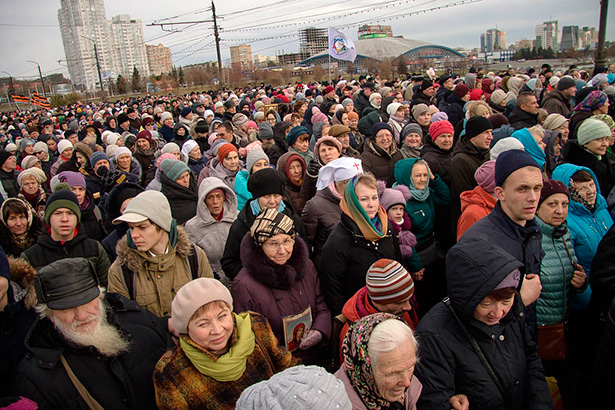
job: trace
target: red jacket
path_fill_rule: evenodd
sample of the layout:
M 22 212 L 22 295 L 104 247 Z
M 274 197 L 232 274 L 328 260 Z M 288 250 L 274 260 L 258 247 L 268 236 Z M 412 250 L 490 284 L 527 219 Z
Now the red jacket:
M 368 297 L 367 287 L 363 287 L 353 295 L 345 304 L 342 310 L 342 314 L 348 319 L 340 331 L 339 339 L 340 341 L 340 356 L 342 343 L 350 325 L 357 321 L 363 317 L 380 312 L 372 305 Z M 411 298 L 412 310 L 405 312 L 401 318 L 414 330 L 418 322 L 414 301 Z M 340 357 L 340 363 L 343 363 L 343 359 Z
M 462 214 L 458 220 L 457 229 L 457 242 L 459 240 L 465 231 L 477 221 L 491 213 L 497 201 L 496 197 L 486 191 L 479 185 L 470 191 L 464 191 L 460 196 Z

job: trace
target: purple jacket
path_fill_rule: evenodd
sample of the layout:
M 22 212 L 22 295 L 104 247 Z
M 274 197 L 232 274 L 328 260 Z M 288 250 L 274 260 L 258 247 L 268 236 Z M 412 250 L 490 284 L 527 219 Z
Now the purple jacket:
M 312 328 L 321 332 L 323 336 L 323 344 L 327 341 L 331 333 L 331 315 L 325 303 L 317 273 L 312 262 L 309 258 L 306 243 L 296 235 L 293 253 L 285 265 L 277 265 L 270 261 L 247 233 L 244 237 L 241 244 L 241 256 L 243 267 L 232 283 L 231 290 L 235 312 L 255 311 L 267 318 L 275 335 L 278 339 L 280 346 L 284 344 L 283 324 L 282 318 L 300 313 L 310 306 L 312 314 Z

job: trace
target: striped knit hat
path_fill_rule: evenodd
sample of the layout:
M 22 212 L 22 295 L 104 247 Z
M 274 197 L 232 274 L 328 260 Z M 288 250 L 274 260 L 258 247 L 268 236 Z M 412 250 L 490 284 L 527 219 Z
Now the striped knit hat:
M 372 301 L 384 304 L 400 302 L 410 297 L 414 294 L 414 284 L 410 275 L 407 271 L 399 262 L 388 259 L 380 259 L 370 266 L 367 272 L 366 281 L 368 293 Z
M 269 238 L 281 234 L 286 234 L 291 236 L 295 234 L 294 222 L 292 218 L 274 209 L 264 209 L 256 218 L 251 228 L 250 233 L 254 241 L 258 246 L 262 246 Z

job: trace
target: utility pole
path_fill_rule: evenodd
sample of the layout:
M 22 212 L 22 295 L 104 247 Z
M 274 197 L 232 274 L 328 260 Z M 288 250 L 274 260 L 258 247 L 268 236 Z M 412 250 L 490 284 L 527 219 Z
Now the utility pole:
M 38 67 L 39 75 L 41 83 L 43 94 L 45 98 L 47 97 L 42 74 L 40 64 L 36 62 L 31 60 L 26 60 L 29 62 L 36 64 Z
M 5 71 L 2 71 L 2 73 L 9 75 L 10 90 L 10 94 L 13 95 L 15 94 L 14 84 L 13 82 L 13 78 L 11 74 Z
M 608 0 L 600 0 L 600 16 L 599 25 L 598 44 L 595 55 L 595 67 L 604 67 L 607 61 L 606 59 L 605 46 L 606 26 L 607 22 Z
M 217 18 L 215 12 L 215 6 L 213 0 L 212 1 L 212 10 L 213 20 L 186 21 L 180 22 L 155 23 L 151 23 L 146 26 L 160 26 L 164 31 L 164 26 L 183 25 L 190 25 L 209 22 L 213 22 L 214 26 L 214 36 L 216 45 L 218 68 L 218 75 L 220 84 L 221 86 L 224 80 L 220 48 L 220 41 L 217 22 Z
M 104 99 L 105 95 L 103 82 L 102 79 L 101 70 L 98 53 L 97 50 L 97 46 L 95 40 L 92 39 L 83 35 L 80 36 L 88 40 L 92 41 L 94 48 L 95 58 L 96 62 L 99 81 L 99 84 L 101 92 L 101 98 Z
M 223 71 L 221 56 L 220 47 L 220 40 L 218 30 L 214 1 L 212 0 L 211 4 L 212 6 L 212 10 L 214 29 L 214 35 L 216 46 L 217 57 L 218 65 L 218 69 L 219 83 L 221 87 L 224 84 Z

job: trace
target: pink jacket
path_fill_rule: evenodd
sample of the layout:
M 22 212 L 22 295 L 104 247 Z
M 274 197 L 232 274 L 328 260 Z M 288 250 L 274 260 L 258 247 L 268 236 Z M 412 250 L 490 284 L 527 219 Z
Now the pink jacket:
M 366 407 L 352 385 L 350 380 L 347 375 L 345 366 L 343 363 L 339 370 L 334 375 L 343 382 L 344 386 L 352 404 L 352 410 L 367 410 Z M 416 404 L 421 393 L 422 389 L 422 385 L 416 376 L 414 376 L 408 389 L 405 396 L 405 410 L 416 410 Z

